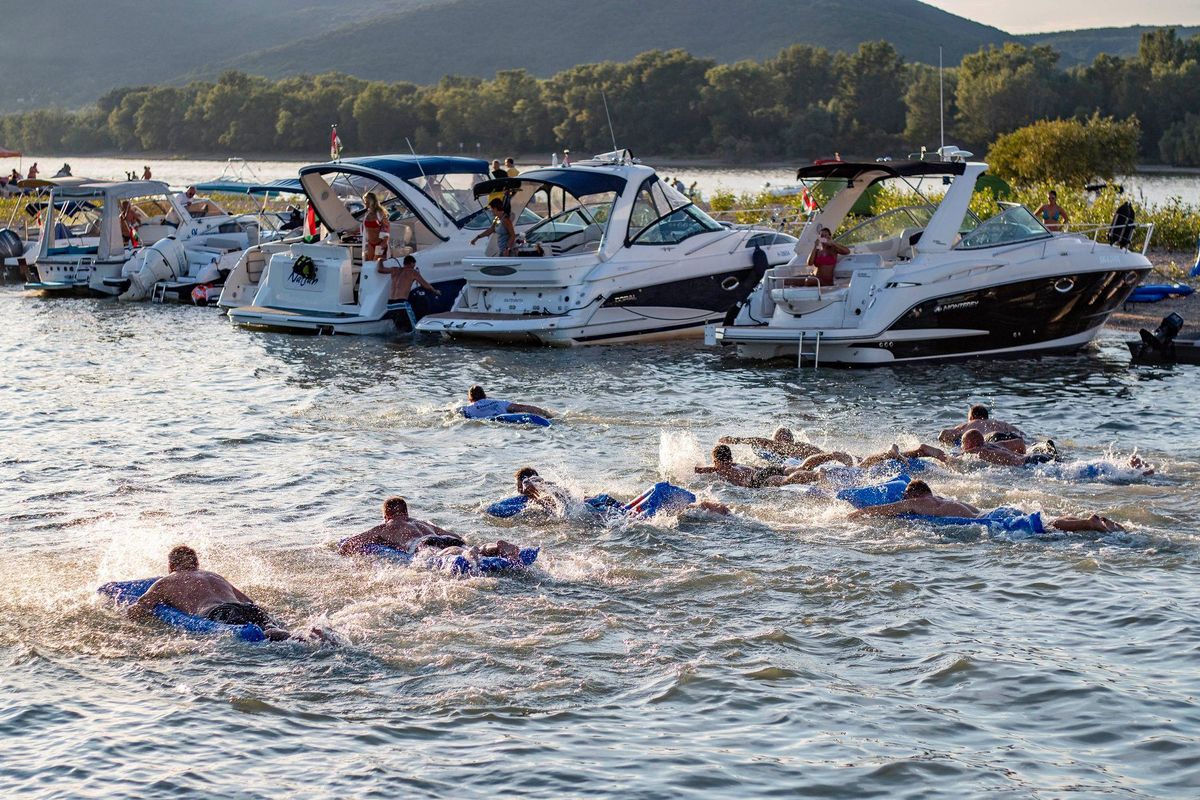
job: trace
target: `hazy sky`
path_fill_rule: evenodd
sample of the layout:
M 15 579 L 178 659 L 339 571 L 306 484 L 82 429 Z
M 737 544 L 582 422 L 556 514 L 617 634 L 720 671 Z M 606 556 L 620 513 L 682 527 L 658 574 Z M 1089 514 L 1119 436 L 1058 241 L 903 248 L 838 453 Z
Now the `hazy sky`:
M 929 4 L 962 16 L 1015 34 L 1098 27 L 1122 27 L 1132 25 L 1152 25 L 1167 24 L 1200 25 L 1200 0 L 1143 0 L 1134 4 L 1124 0 L 923 0 Z

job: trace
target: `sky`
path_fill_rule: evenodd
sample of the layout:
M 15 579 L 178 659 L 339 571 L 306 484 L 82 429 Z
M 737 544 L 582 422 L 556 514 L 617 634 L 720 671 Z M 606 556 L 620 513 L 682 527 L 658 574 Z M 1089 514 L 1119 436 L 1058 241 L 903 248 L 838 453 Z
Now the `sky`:
M 1100 27 L 1124 27 L 1132 25 L 1200 25 L 1200 0 L 1144 0 L 1133 4 L 1125 0 L 923 0 L 929 4 L 966 18 L 1016 34 Z

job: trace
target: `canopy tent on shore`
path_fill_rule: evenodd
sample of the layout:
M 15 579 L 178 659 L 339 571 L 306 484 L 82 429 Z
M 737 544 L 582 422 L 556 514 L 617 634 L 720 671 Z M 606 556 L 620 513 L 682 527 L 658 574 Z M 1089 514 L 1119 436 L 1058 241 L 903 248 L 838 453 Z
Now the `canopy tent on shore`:
M 0 145 L 0 158 L 20 158 L 23 154 L 18 151 L 8 149 Z

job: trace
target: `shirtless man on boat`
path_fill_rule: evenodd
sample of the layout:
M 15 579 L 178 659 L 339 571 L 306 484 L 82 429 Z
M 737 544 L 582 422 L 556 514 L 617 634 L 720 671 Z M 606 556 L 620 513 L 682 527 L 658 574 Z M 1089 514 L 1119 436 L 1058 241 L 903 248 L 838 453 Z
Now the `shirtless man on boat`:
M 519 469 L 515 474 L 516 486 L 518 493 L 550 512 L 556 514 L 562 514 L 573 502 L 569 491 L 564 487 L 542 478 L 534 468 L 527 466 Z M 727 515 L 731 513 L 729 507 L 717 502 L 701 500 L 690 505 L 692 507 L 720 515 Z M 610 502 L 615 506 L 628 507 L 628 505 L 614 499 Z
M 973 505 L 933 494 L 932 490 L 924 480 L 913 480 L 907 486 L 900 501 L 859 509 L 849 515 L 850 520 L 876 516 L 895 516 L 914 515 L 962 519 L 979 518 L 983 516 L 983 512 Z M 1094 531 L 1104 533 L 1124 531 L 1123 527 L 1109 518 L 1094 514 L 1087 517 L 1060 517 L 1050 521 L 1050 527 L 1066 532 Z
M 384 522 L 364 532 L 348 538 L 339 545 L 339 552 L 344 555 L 361 554 L 369 545 L 380 545 L 415 554 L 422 549 L 434 550 L 440 555 L 464 554 L 470 556 L 499 556 L 515 560 L 520 557 L 520 547 L 503 540 L 477 547 L 469 547 L 461 536 L 426 521 L 416 519 L 409 516 L 407 504 L 403 498 L 393 496 L 384 501 L 383 508 Z
M 203 617 L 212 621 L 233 625 L 255 624 L 261 627 L 269 640 L 278 641 L 290 638 L 291 634 L 285 630 L 249 597 L 220 575 L 199 568 L 198 556 L 191 547 L 180 545 L 173 548 L 168 555 L 169 574 L 157 580 L 128 610 L 129 617 L 138 621 L 152 617 L 155 606 L 162 603 L 188 614 Z

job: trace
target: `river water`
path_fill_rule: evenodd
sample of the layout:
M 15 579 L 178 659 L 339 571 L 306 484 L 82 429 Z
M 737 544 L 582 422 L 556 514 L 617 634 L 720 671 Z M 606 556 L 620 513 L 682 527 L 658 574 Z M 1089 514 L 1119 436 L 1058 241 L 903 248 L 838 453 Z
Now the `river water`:
M 1200 793 L 1200 499 L 1200 440 L 1193 367 L 1131 370 L 1114 334 L 1080 357 L 851 372 L 743 365 L 697 344 L 546 350 L 242 332 L 212 309 L 33 298 L 12 287 L 0 290 L 0 412 L 7 428 L 0 464 L 0 793 L 30 797 L 837 797 L 1193 797 Z M 734 490 L 690 473 L 701 452 L 723 433 L 766 434 L 779 422 L 858 453 L 933 437 L 976 400 L 1067 447 L 1073 461 L 1119 460 L 1136 445 L 1161 468 L 1155 479 L 1087 482 L 998 471 L 932 472 L 934 489 L 986 507 L 1005 504 L 1063 514 L 1100 510 L 1127 524 L 1130 533 L 1015 540 L 899 522 L 852 523 L 844 505 L 785 490 Z M 180 542 L 292 625 L 324 627 L 341 646 L 256 645 L 178 635 L 158 625 L 132 623 L 94 593 L 102 582 L 162 574 L 168 548 Z M 529 574 L 467 579 L 337 556 L 336 540 L 376 523 L 382 498 L 403 493 L 415 514 L 480 540 L 501 537 L 543 549 Z M 586 517 L 490 519 L 482 505 L 512 494 L 512 471 L 528 462 L 575 490 L 627 497 L 668 476 L 735 509 L 729 519 L 694 513 L 642 523 L 601 523 Z M 533 430 L 464 422 L 450 410 L 475 381 L 494 393 L 562 410 L 554 428 Z
M 182 187 L 195 182 L 215 179 L 229 168 L 233 174 L 244 173 L 247 178 L 267 181 L 296 176 L 297 170 L 307 162 L 285 161 L 252 161 L 243 166 L 213 160 L 191 159 L 156 160 L 143 158 L 98 158 L 83 157 L 68 159 L 74 175 L 102 179 L 123 180 L 130 171 L 141 177 L 143 166 L 150 166 L 155 179 L 167 181 L 173 186 Z M 730 191 L 736 194 L 758 194 L 766 184 L 778 187 L 796 184 L 795 168 L 705 167 L 659 167 L 660 174 L 696 187 L 706 199 L 717 191 Z M 1133 176 L 1123 176 L 1117 180 L 1138 203 L 1160 205 L 1176 197 L 1191 205 L 1200 205 L 1200 173 L 1141 173 Z M 23 169 L 37 161 L 43 177 L 53 174 L 62 164 L 63 158 L 31 156 L 21 160 Z M 0 163 L 5 172 L 17 164 L 16 159 Z M 531 166 L 519 165 L 526 170 Z

